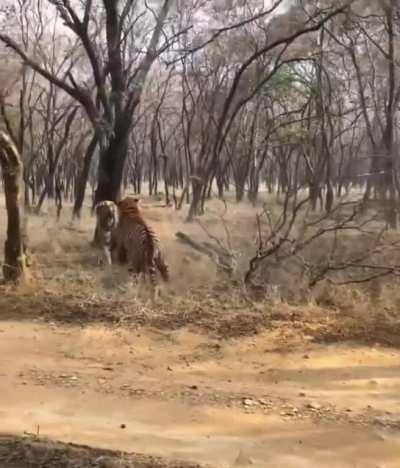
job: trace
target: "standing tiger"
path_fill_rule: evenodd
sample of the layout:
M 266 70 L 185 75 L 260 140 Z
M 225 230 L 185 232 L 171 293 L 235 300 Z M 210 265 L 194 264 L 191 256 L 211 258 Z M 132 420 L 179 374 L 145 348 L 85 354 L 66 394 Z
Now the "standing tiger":
M 114 202 L 106 200 L 98 203 L 94 208 L 96 216 L 96 236 L 99 242 L 99 247 L 101 248 L 103 255 L 103 260 L 99 256 L 99 264 L 104 260 L 107 265 L 112 265 L 112 260 L 111 256 L 113 232 L 116 226 L 117 218 L 117 210 Z
M 148 276 L 153 287 L 156 287 L 156 282 L 157 270 L 166 283 L 170 279 L 168 267 L 163 257 L 159 247 L 159 242 L 153 230 L 147 224 L 143 218 L 138 205 L 139 199 L 132 197 L 127 197 L 117 203 L 119 220 L 118 224 L 113 233 L 113 249 L 116 253 L 120 261 L 124 258 L 127 262 L 129 266 L 129 270 L 135 275 L 141 275 Z

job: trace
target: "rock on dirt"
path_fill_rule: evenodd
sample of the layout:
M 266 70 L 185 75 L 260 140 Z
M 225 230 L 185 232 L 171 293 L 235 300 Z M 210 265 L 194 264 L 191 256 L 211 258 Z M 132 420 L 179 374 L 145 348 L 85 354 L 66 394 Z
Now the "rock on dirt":
M 316 410 L 320 410 L 322 407 L 319 403 L 315 401 L 310 401 L 312 402 L 307 403 L 306 407 L 309 409 Z
M 254 400 L 250 398 L 244 398 L 242 401 L 244 406 L 248 407 L 252 407 L 257 405 L 257 401 Z

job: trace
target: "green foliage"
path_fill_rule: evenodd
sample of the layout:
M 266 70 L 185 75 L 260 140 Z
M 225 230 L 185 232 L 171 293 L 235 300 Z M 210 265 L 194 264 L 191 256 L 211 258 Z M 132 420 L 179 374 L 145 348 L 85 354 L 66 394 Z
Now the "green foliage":
M 298 74 L 294 69 L 287 67 L 282 67 L 279 71 L 274 74 L 268 82 L 265 87 L 265 94 L 273 94 L 279 97 L 285 98 L 296 97 L 305 97 L 309 94 L 309 90 L 305 87 L 301 79 Z
M 269 87 L 277 89 L 282 91 L 286 91 L 290 90 L 293 86 L 296 80 L 296 78 L 293 73 L 290 69 L 282 69 L 273 75 L 274 76 L 270 79 L 268 83 Z
M 280 142 L 286 144 L 298 144 L 304 142 L 307 138 L 308 132 L 299 122 L 295 122 L 283 127 L 278 130 L 278 134 Z

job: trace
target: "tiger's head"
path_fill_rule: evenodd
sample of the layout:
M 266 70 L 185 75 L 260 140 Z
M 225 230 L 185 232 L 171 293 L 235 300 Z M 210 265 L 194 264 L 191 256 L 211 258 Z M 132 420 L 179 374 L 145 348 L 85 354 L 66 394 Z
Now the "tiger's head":
M 116 225 L 117 217 L 117 212 L 115 203 L 109 200 L 105 200 L 98 203 L 95 207 L 95 211 L 98 225 L 103 229 L 108 230 L 112 229 Z
M 137 198 L 132 196 L 128 196 L 118 202 L 117 204 L 119 215 L 120 217 L 124 216 L 133 217 L 140 217 L 141 215 L 139 207 L 139 202 L 141 201 Z

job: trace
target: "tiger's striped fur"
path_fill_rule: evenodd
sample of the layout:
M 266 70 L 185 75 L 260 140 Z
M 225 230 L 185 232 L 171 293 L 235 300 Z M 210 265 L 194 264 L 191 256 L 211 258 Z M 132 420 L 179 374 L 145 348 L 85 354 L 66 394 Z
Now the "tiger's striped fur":
M 96 220 L 96 225 L 97 237 L 99 241 L 99 247 L 101 248 L 104 258 L 98 257 L 99 264 L 104 262 L 108 265 L 112 264 L 111 252 L 112 248 L 112 243 L 113 231 L 117 222 L 117 212 L 116 205 L 111 201 L 106 200 L 100 202 L 95 206 Z
M 135 275 L 149 276 L 152 286 L 155 287 L 157 282 L 157 271 L 159 272 L 163 280 L 167 282 L 170 278 L 168 267 L 164 259 L 159 246 L 159 241 L 153 230 L 146 223 L 143 218 L 138 205 L 139 199 L 132 197 L 126 197 L 117 204 L 119 217 L 119 221 L 115 233 L 115 237 L 116 249 L 119 257 L 124 251 L 131 272 Z

